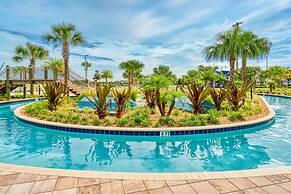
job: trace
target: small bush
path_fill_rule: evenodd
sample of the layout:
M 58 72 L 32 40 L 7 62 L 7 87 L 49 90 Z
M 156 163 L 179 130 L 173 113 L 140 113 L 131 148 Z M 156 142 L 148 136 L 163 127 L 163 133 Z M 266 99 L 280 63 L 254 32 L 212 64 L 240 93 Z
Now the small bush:
M 159 125 L 174 126 L 176 125 L 176 121 L 169 117 L 165 116 L 164 116 L 160 118 L 158 122 L 161 124 Z
M 216 110 L 212 109 L 208 111 L 208 122 L 212 124 L 219 124 L 219 117 L 220 119 L 219 112 Z
M 172 113 L 174 116 L 179 116 L 179 109 L 175 108 Z
M 120 127 L 124 127 L 127 126 L 127 125 L 129 122 L 127 117 L 122 117 L 124 118 L 118 118 L 116 121 L 116 125 Z
M 95 127 L 96 126 L 100 125 L 100 120 L 97 118 L 93 118 L 92 123 Z
M 244 117 L 242 113 L 240 112 L 230 112 L 228 116 L 228 119 L 231 121 L 244 120 Z
M 178 121 L 178 125 L 181 127 L 191 126 L 191 119 L 187 117 L 186 117 L 182 118 L 182 119 Z

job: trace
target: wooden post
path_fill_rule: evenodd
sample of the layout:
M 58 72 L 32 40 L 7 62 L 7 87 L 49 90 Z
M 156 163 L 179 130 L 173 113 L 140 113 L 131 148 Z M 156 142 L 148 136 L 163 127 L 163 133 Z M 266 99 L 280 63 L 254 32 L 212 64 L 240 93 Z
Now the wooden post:
M 39 82 L 38 87 L 38 93 L 40 97 L 41 94 L 41 84 Z
M 10 80 L 10 67 L 8 64 L 6 67 L 6 78 L 5 82 L 6 92 L 6 96 L 10 101 L 11 96 L 10 95 L 10 83 L 11 85 Z
M 31 66 L 29 66 L 29 73 L 30 87 L 30 94 L 33 95 L 34 93 L 34 84 L 33 86 L 34 80 L 32 79 L 33 75 L 33 71 Z
M 25 83 L 23 86 L 23 97 L 26 98 L 27 96 L 27 88 Z
M 48 67 L 44 67 L 44 80 L 47 80 L 48 78 Z

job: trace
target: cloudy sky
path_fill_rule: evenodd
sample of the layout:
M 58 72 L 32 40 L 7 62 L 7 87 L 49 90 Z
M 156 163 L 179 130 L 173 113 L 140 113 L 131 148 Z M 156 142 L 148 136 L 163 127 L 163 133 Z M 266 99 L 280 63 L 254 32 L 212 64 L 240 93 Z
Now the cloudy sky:
M 175 73 L 179 75 L 202 64 L 207 65 L 213 65 L 214 63 L 207 63 L 203 60 L 202 49 L 213 42 L 215 34 L 230 28 L 236 21 L 244 21 L 243 28 L 254 32 L 260 36 L 266 37 L 272 41 L 273 45 L 269 60 L 270 65 L 282 65 L 291 67 L 291 0 L 243 0 L 239 1 L 229 0 L 151 0 L 34 0 L 19 0 L 7 1 L 1 0 L 0 5 L 0 63 L 4 62 L 7 64 L 18 65 L 10 59 L 13 55 L 15 46 L 24 44 L 29 41 L 42 45 L 49 49 L 51 56 L 60 57 L 60 49 L 53 49 L 42 40 L 43 33 L 49 32 L 52 25 L 63 22 L 69 22 L 75 24 L 78 30 L 82 32 L 86 40 L 86 44 L 71 49 L 71 65 L 78 73 L 84 74 L 80 64 L 84 59 L 83 55 L 88 54 L 93 65 L 88 75 L 92 76 L 95 70 L 111 69 L 116 79 L 121 78 L 121 71 L 117 66 L 122 60 L 135 59 L 142 61 L 145 65 L 144 74 L 150 73 L 153 67 L 161 64 L 170 66 Z M 264 67 L 265 61 L 251 61 L 252 64 Z M 227 63 L 216 63 L 223 68 L 227 68 Z M 27 65 L 27 62 L 21 64 Z

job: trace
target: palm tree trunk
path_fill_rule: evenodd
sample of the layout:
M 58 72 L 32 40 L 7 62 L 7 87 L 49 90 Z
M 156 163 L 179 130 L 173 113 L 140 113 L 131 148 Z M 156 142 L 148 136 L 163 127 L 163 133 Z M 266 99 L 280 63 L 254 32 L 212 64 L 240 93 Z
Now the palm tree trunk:
M 229 63 L 230 61 L 230 81 L 234 81 L 235 79 L 234 75 L 235 67 L 235 59 L 234 58 L 230 58 Z
M 106 83 L 108 82 L 108 77 L 105 77 Z
M 31 59 L 30 64 L 30 94 L 33 95 L 34 93 L 34 86 L 33 82 L 35 81 L 33 81 L 35 77 L 35 59 Z
M 242 59 L 242 80 L 245 81 L 246 81 L 246 72 L 247 74 L 246 70 L 247 72 L 246 66 L 247 68 L 247 59 L 248 58 L 244 57 Z
M 63 42 L 62 56 L 64 60 L 64 71 L 65 69 L 64 76 L 65 92 L 63 93 L 68 94 L 68 89 L 69 73 L 69 46 L 67 42 Z

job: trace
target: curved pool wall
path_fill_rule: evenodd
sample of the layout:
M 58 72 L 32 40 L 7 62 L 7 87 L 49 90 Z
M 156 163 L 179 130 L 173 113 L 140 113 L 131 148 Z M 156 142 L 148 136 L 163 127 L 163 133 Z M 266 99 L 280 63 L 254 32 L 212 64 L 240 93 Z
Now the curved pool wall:
M 242 131 L 229 132 L 223 133 L 178 136 L 158 137 L 144 137 L 86 134 L 65 132 L 32 126 L 24 123 L 15 119 L 13 112 L 16 108 L 24 104 L 23 102 L 0 105 L 0 162 L 12 164 L 42 167 L 98 171 L 125 172 L 199 172 L 254 169 L 272 167 L 286 166 L 291 165 L 291 156 L 287 150 L 291 145 L 291 136 L 290 132 L 291 118 L 291 99 L 275 97 L 265 97 L 276 112 L 276 118 L 273 125 L 266 126 L 262 126 Z

